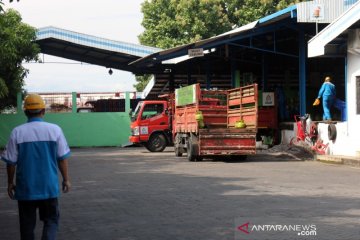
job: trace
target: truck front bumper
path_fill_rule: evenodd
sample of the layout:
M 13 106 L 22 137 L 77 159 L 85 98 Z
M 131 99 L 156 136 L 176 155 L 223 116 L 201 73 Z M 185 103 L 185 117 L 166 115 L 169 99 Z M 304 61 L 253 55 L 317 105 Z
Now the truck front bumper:
M 138 136 L 130 136 L 129 139 L 130 142 L 135 143 L 140 143 L 140 137 Z

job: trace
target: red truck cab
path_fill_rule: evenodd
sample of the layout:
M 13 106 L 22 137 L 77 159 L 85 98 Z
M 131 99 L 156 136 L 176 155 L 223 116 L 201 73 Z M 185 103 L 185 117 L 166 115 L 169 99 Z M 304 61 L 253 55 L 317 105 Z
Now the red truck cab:
M 131 136 L 129 137 L 129 141 L 135 144 L 140 144 L 145 146 L 149 151 L 154 152 L 160 152 L 164 150 L 167 145 L 172 145 L 171 125 L 171 121 L 169 111 L 168 102 L 160 100 L 147 100 L 139 102 L 135 110 L 132 114 L 131 119 Z

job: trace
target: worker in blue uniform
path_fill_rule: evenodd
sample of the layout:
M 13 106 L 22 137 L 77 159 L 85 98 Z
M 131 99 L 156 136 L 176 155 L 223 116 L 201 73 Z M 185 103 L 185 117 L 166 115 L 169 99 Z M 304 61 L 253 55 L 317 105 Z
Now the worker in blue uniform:
M 323 120 L 331 121 L 332 119 L 331 115 L 330 110 L 336 98 L 336 91 L 335 86 L 331 81 L 331 77 L 327 76 L 324 81 L 319 91 L 318 96 L 313 105 L 316 106 L 320 104 L 320 98 L 322 98 L 323 110 Z
M 34 94 L 29 94 L 24 101 L 24 110 L 25 114 L 28 118 L 28 122 L 13 129 L 10 138 L 0 159 L 7 163 L 8 185 L 8 194 L 10 198 L 18 200 L 18 204 L 20 232 L 21 240 L 34 240 L 37 217 L 37 209 L 39 209 L 40 220 L 44 222 L 41 240 L 55 240 L 59 222 L 59 216 L 58 197 L 60 193 L 58 177 L 58 168 L 63 178 L 62 187 L 63 192 L 69 192 L 71 185 L 68 172 L 68 159 L 70 155 L 70 149 L 61 128 L 54 124 L 48 123 L 42 120 L 45 114 L 45 103 L 41 96 Z

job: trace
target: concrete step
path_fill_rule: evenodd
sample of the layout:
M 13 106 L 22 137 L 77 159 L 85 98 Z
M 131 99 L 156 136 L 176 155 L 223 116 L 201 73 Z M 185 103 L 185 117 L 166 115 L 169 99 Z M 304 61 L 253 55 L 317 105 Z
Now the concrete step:
M 360 157 L 354 157 L 338 155 L 316 155 L 315 158 L 318 161 L 326 163 L 335 164 L 341 164 L 348 165 L 360 168 Z

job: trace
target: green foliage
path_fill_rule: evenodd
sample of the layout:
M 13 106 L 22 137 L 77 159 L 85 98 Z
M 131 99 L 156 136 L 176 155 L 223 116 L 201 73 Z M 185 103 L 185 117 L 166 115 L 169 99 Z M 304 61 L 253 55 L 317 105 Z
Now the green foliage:
M 279 10 L 283 9 L 289 6 L 300 2 L 304 2 L 306 0 L 282 0 L 278 1 L 278 2 L 276 6 L 276 9 Z
M 23 61 L 37 60 L 37 56 L 40 51 L 38 45 L 34 42 L 36 39 L 36 29 L 22 22 L 20 14 L 14 10 L 11 9 L 7 11 L 0 13 L 0 110 L 11 105 L 16 106 L 16 94 L 24 89 L 24 79 L 29 71 L 22 66 Z
M 238 27 L 246 24 L 256 20 L 260 18 L 275 12 L 275 7 L 276 3 L 271 0 L 227 0 L 228 11 L 229 17 L 232 22 L 234 26 Z
M 142 5 L 143 19 L 142 24 L 146 30 L 139 36 L 140 42 L 145 45 L 153 46 L 165 49 L 211 37 L 232 29 L 232 27 L 238 27 L 275 12 L 288 6 L 295 3 L 300 2 L 300 0 L 190 0 L 145 0 Z
M 143 19 L 142 24 L 145 30 L 139 37 L 141 44 L 158 47 L 165 49 L 212 37 L 230 30 L 235 27 L 239 27 L 282 9 L 290 5 L 302 1 L 300 0 L 145 0 L 142 5 Z M 135 85 L 138 91 L 141 91 L 149 79 L 145 78 L 137 78 L 138 83 Z
M 195 0 L 191 1 L 187 0 L 146 0 L 142 5 L 142 11 L 144 15 L 142 24 L 146 30 L 139 36 L 140 43 L 166 49 L 202 39 L 211 37 L 228 30 L 231 29 L 231 24 L 228 18 L 224 2 L 223 0 Z
M 140 91 L 139 92 L 143 91 L 148 83 L 151 79 L 152 75 L 145 74 L 147 75 L 140 76 L 136 76 L 136 79 L 137 83 L 133 85 L 136 89 L 136 91 Z

